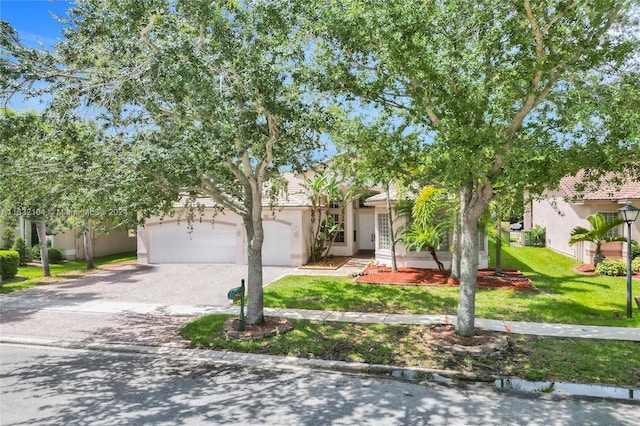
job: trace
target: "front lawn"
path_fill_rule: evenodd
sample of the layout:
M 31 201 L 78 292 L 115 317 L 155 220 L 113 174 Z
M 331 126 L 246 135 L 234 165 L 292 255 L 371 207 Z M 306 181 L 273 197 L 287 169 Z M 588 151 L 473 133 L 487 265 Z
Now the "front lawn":
M 632 327 L 640 327 L 640 312 L 634 304 L 634 318 L 626 319 L 626 279 L 618 277 L 580 275 L 572 270 L 578 263 L 562 255 L 545 248 L 521 247 L 503 247 L 503 268 L 508 269 L 517 269 L 530 277 L 539 291 L 528 292 L 520 291 L 477 289 L 476 316 L 491 319 Z M 309 276 L 288 275 L 266 287 L 264 293 L 265 306 L 288 308 L 390 313 L 455 314 L 457 309 L 458 289 L 450 287 L 403 287 L 388 285 L 355 284 L 351 277 Z M 640 283 L 636 279 L 633 283 L 633 295 L 640 295 Z M 615 311 L 619 312 L 619 319 L 612 318 Z M 491 253 L 495 252 L 491 244 Z
M 16 277 L 23 277 L 27 280 L 8 282 L 3 282 L 0 289 L 0 293 L 7 293 L 38 285 L 42 285 L 80 276 L 87 273 L 85 260 L 76 260 L 58 264 L 50 264 L 51 277 L 44 278 L 41 265 L 37 264 L 33 264 L 19 267 Z M 127 261 L 135 261 L 137 258 L 134 252 L 126 253 L 94 258 L 94 264 L 99 272 L 101 266 L 116 263 Z

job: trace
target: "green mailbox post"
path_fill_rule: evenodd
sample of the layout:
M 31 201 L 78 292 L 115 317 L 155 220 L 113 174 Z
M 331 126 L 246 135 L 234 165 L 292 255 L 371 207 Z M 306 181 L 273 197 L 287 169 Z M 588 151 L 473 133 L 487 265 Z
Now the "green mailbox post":
M 240 300 L 240 311 L 238 331 L 245 331 L 244 308 L 245 283 L 244 278 L 241 281 L 241 286 L 232 289 L 228 292 L 227 296 L 229 300 L 235 301 Z

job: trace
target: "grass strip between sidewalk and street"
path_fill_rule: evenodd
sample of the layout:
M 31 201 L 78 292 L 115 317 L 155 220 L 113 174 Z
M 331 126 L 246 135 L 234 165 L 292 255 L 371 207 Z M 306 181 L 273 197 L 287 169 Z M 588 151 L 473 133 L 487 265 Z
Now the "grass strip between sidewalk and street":
M 498 358 L 472 359 L 432 350 L 424 341 L 423 336 L 429 326 L 406 325 L 337 323 L 302 320 L 291 320 L 295 327 L 292 331 L 261 340 L 242 342 L 235 340 L 225 340 L 222 330 L 224 322 L 234 316 L 213 314 L 204 316 L 184 326 L 180 333 L 192 342 L 194 347 L 216 350 L 352 362 L 358 362 L 406 367 L 414 367 L 475 373 L 481 376 L 515 377 L 535 381 L 556 381 L 586 383 L 599 383 L 623 386 L 640 386 L 640 364 L 631 360 L 637 360 L 640 352 L 640 343 L 632 342 L 542 337 L 534 336 L 510 335 L 510 349 Z

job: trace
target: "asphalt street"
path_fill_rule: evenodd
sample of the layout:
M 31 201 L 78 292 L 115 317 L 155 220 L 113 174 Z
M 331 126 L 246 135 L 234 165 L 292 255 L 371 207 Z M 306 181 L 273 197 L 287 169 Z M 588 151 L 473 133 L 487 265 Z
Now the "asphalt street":
M 359 424 L 382 425 L 496 424 L 543 425 L 637 425 L 638 404 L 607 400 L 564 398 L 437 384 L 418 384 L 364 375 L 355 375 L 290 366 L 248 366 L 238 362 L 224 363 L 208 358 L 206 352 L 194 352 L 189 356 L 179 356 L 175 353 L 157 354 L 133 354 L 4 344 L 0 347 L 1 425 L 175 425 L 223 424 L 228 425 L 348 425 Z

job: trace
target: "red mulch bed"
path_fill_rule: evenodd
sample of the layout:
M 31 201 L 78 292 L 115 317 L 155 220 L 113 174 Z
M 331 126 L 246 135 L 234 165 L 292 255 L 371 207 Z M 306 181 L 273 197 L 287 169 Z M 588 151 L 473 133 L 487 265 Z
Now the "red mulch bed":
M 456 286 L 460 284 L 449 279 L 449 272 L 441 273 L 436 269 L 406 268 L 398 268 L 398 272 L 392 273 L 391 268 L 382 266 L 370 266 L 354 281 L 358 283 L 402 285 L 409 286 Z M 499 275 L 495 275 L 495 270 L 489 269 L 478 270 L 477 287 L 481 288 L 523 290 L 534 290 L 531 280 L 523 276 L 519 271 L 511 270 L 503 270 L 503 274 Z
M 592 264 L 583 264 L 574 268 L 574 271 L 581 274 L 588 275 L 598 275 L 598 274 L 595 270 L 595 266 Z

